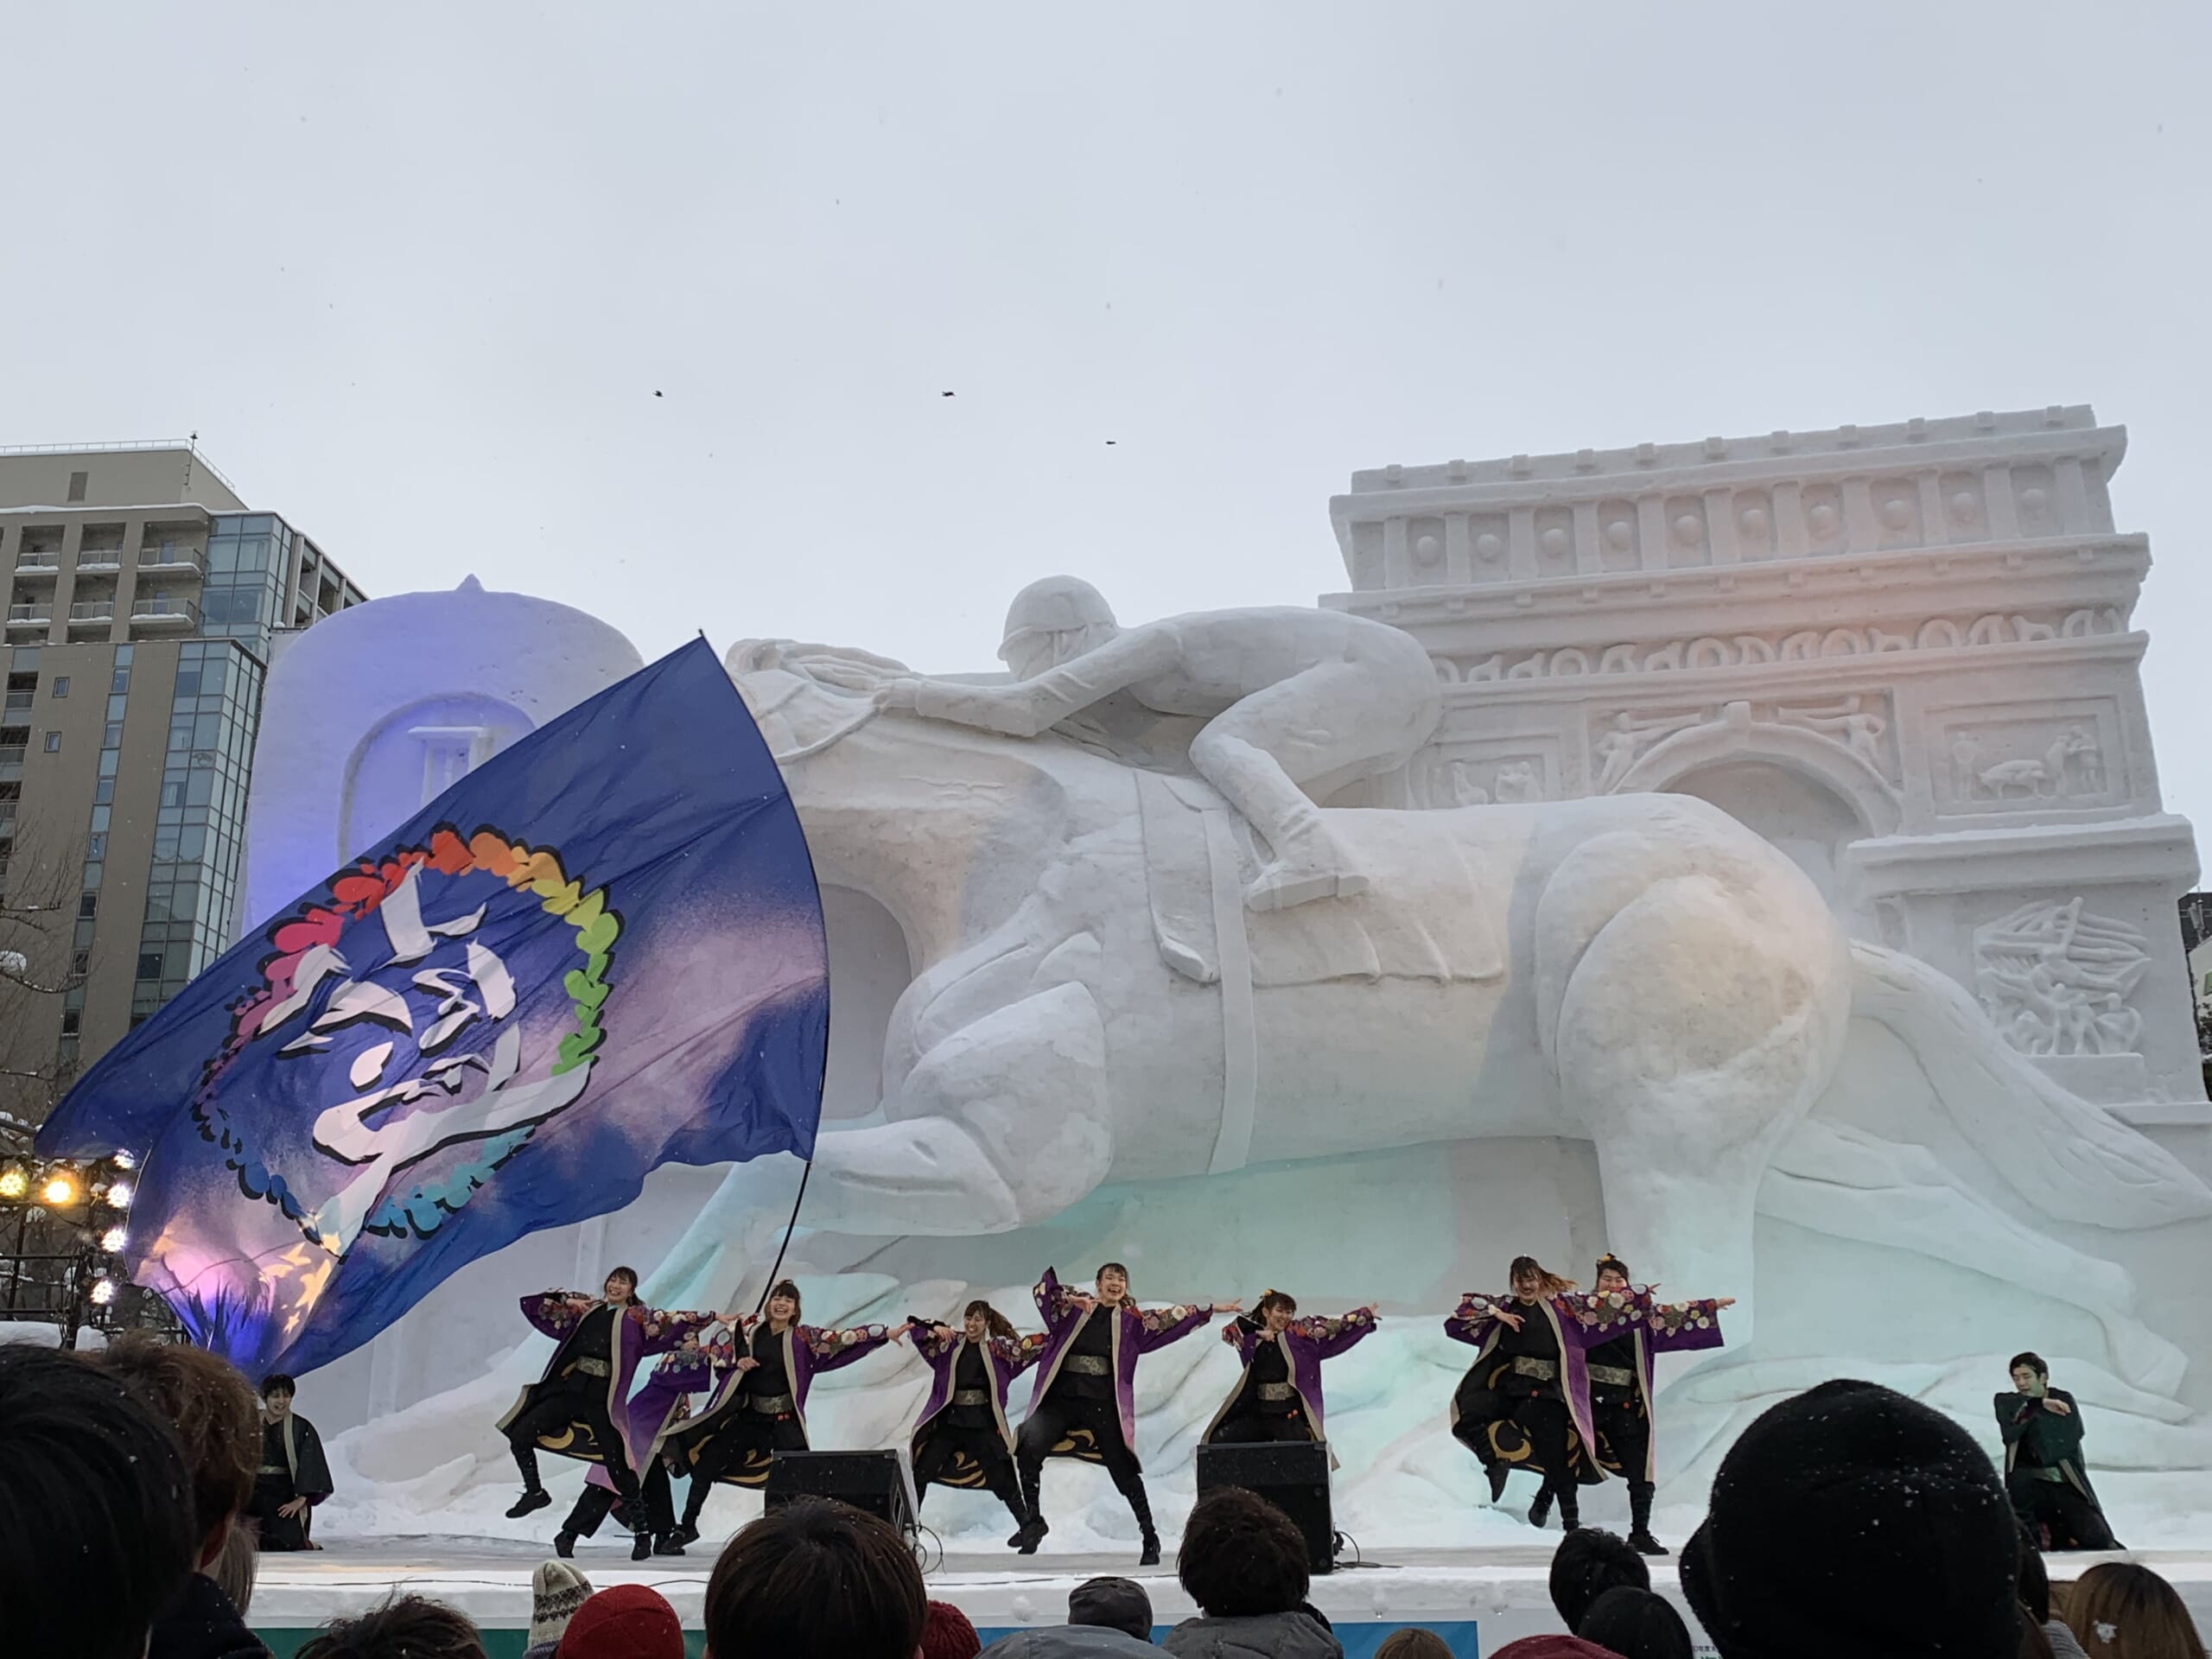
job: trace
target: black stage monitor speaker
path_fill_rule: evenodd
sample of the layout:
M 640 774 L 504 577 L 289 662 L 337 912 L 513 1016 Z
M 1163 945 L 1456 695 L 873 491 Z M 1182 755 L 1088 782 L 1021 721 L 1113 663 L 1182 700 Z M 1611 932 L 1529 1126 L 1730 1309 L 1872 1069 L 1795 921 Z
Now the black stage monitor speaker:
M 906 1534 L 916 1527 L 912 1484 L 901 1454 L 895 1451 L 778 1451 L 774 1452 L 764 1494 L 765 1509 L 773 1511 L 797 1497 L 813 1497 L 836 1500 L 879 1516 Z
M 1325 1574 L 1333 1570 L 1334 1560 L 1328 1448 L 1325 1442 L 1274 1442 L 1271 1443 L 1201 1445 L 1198 1449 L 1197 1490 L 1200 1497 L 1220 1488 L 1239 1488 L 1261 1496 L 1287 1514 L 1306 1538 L 1310 1573 Z

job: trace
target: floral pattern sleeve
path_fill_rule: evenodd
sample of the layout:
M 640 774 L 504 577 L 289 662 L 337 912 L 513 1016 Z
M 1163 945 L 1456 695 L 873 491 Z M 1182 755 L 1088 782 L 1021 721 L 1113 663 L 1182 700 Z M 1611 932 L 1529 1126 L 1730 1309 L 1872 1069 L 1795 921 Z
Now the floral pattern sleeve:
M 563 1341 L 575 1330 L 582 1317 L 572 1305 L 578 1293 L 556 1289 L 520 1298 L 520 1308 L 525 1319 L 538 1332 Z
M 1726 1343 L 1719 1324 L 1719 1309 L 1714 1299 L 1700 1299 L 1676 1304 L 1649 1304 L 1645 1317 L 1650 1348 L 1656 1352 L 1684 1351 L 1719 1348 Z
M 1041 1333 L 1034 1333 L 1010 1341 L 1002 1338 L 991 1338 L 992 1349 L 1004 1368 L 1008 1380 L 1017 1377 L 1038 1363 L 1043 1354 L 1047 1338 Z
M 1478 1293 L 1469 1293 L 1463 1295 L 1458 1310 L 1444 1322 L 1446 1333 L 1456 1340 L 1479 1347 L 1489 1339 L 1493 1331 L 1500 1326 L 1497 1316 L 1499 1305 L 1491 1298 Z
M 1314 1317 L 1297 1322 L 1306 1336 L 1315 1344 L 1319 1357 L 1325 1359 L 1342 1353 L 1375 1330 L 1375 1319 L 1371 1309 L 1359 1308 L 1337 1319 Z
M 813 1373 L 818 1374 L 851 1364 L 890 1341 L 890 1327 L 877 1323 L 840 1331 L 800 1326 L 798 1334 L 808 1347 Z
M 1178 1305 L 1170 1308 L 1139 1311 L 1136 1315 L 1139 1325 L 1137 1338 L 1139 1352 L 1148 1353 L 1179 1340 L 1208 1322 L 1212 1311 L 1208 1305 Z
M 1041 1281 L 1033 1289 L 1033 1296 L 1040 1316 L 1049 1330 L 1055 1330 L 1075 1313 L 1072 1293 L 1060 1283 L 1054 1268 L 1048 1267 Z
M 645 1353 L 661 1353 L 673 1351 L 715 1322 L 715 1314 L 642 1309 L 632 1307 L 629 1315 L 641 1325 Z

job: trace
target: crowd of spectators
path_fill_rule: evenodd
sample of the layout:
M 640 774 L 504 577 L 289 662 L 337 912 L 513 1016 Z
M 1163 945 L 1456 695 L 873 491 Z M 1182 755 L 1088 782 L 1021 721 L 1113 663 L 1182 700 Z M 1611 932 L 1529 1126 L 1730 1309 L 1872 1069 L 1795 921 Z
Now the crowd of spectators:
M 1752 1422 L 1720 1463 L 1707 1517 L 1683 1549 L 1680 1589 L 1721 1659 L 2207 1659 L 2189 1612 L 2172 1586 L 2145 1565 L 2104 1560 L 2056 1587 L 2019 1527 L 1991 1461 L 1955 1422 L 1902 1395 L 1866 1383 L 1834 1381 L 1779 1403 Z M 0 1590 L 12 1651 L 92 1659 L 262 1659 L 268 1652 L 247 1623 L 256 1558 L 249 1511 L 264 1444 L 254 1395 L 221 1360 L 192 1348 L 130 1338 L 90 1358 L 30 1346 L 0 1346 Z M 1175 1659 L 1342 1659 L 1343 1644 L 1311 1599 L 1306 1544 L 1296 1525 L 1262 1497 L 1229 1489 L 1200 1498 L 1180 1538 L 1177 1578 L 1198 1611 L 1153 1642 L 1154 1611 L 1142 1586 L 1123 1578 L 1093 1579 L 1070 1594 L 1067 1622 L 1011 1634 L 986 1649 L 959 1609 L 929 1599 L 915 1558 L 897 1530 L 836 1503 L 798 1501 L 750 1523 L 721 1550 L 703 1595 L 706 1652 L 721 1659 L 1071 1659 L 1163 1651 Z M 1689 1659 L 1693 1641 L 1681 1612 L 1653 1587 L 1645 1559 L 1609 1532 L 1568 1533 L 1549 1568 L 1550 1599 L 1567 1634 L 1529 1637 L 1497 1649 L 1496 1659 Z M 685 1634 L 670 1602 L 643 1585 L 594 1590 L 568 1561 L 549 1561 L 536 1573 L 527 1659 L 683 1659 Z M 299 1649 L 299 1659 L 486 1659 L 481 1633 L 456 1609 L 401 1595 L 368 1613 L 328 1624 Z M 1434 1632 L 1407 1628 L 1375 1649 L 1378 1659 L 1443 1659 L 1451 1650 Z

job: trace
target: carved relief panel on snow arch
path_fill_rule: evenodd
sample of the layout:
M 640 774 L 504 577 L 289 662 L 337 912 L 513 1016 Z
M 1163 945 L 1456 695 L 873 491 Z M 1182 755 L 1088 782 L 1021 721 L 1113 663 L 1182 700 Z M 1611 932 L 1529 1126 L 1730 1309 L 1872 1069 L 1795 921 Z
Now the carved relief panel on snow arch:
M 1836 752 L 1833 759 L 1851 763 L 1848 771 L 1893 795 L 1903 777 L 1895 736 L 1896 718 L 1891 693 L 1851 692 L 1824 696 L 1815 688 L 1788 699 L 1718 700 L 1671 708 L 1600 708 L 1591 712 L 1588 737 L 1592 795 L 1655 785 L 1637 775 L 1640 763 L 1668 742 L 1689 734 L 1711 739 L 1703 747 L 1754 756 L 1765 751 L 1802 755 L 1806 736 Z M 1686 764 L 1691 763 L 1690 745 L 1679 743 Z
M 2144 1021 L 2128 1000 L 2152 965 L 2145 934 L 2129 924 L 2089 913 L 2079 898 L 2067 901 L 2030 903 L 1976 929 L 1974 935 L 1975 986 L 1984 1007 L 2013 1047 L 2037 1058 L 2124 1056 L 2140 1053 Z
M 1945 815 L 2037 812 L 2056 808 L 2109 808 L 2125 804 L 2133 794 L 2115 708 L 2107 699 L 2074 699 L 1938 711 L 1929 734 L 1933 791 L 1937 811 Z
M 1444 748 L 1420 764 L 1412 779 L 1414 805 L 1439 808 L 1529 803 L 1562 798 L 1556 746 L 1540 748 L 1524 745 L 1496 751 L 1485 746 Z

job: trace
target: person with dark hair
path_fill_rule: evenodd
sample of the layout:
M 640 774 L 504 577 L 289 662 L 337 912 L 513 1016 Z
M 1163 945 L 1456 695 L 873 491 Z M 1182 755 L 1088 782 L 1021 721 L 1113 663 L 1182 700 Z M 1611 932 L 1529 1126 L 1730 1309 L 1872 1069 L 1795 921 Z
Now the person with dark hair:
M 921 1573 L 904 1538 L 885 1521 L 841 1503 L 801 1497 L 742 1527 L 724 1548 L 706 1586 L 702 1613 L 707 1651 L 725 1659 L 772 1654 L 779 1659 L 914 1659 L 926 1629 L 926 1597 Z
M 765 1304 L 766 1318 L 731 1318 L 732 1337 L 704 1344 L 719 1382 L 705 1407 L 666 1428 L 660 1439 L 674 1468 L 690 1478 L 684 1511 L 672 1537 L 678 1548 L 697 1541 L 699 1516 L 715 1482 L 755 1488 L 765 1485 L 775 1452 L 809 1449 L 804 1408 L 814 1377 L 855 1363 L 887 1343 L 904 1339 L 905 1327 L 873 1324 L 841 1331 L 799 1325 L 802 1302 L 798 1285 L 785 1279 L 774 1285 Z
M 1441 1637 L 1424 1627 L 1408 1626 L 1396 1630 L 1385 1637 L 1374 1650 L 1373 1659 L 1453 1659 L 1450 1648 Z
M 411 1593 L 390 1599 L 382 1605 L 358 1618 L 332 1620 L 296 1650 L 295 1659 L 486 1659 L 486 1650 L 477 1626 L 458 1610 Z
M 1085 1581 L 1069 1592 L 1068 1623 L 1071 1625 L 1094 1625 L 1119 1630 L 1149 1646 L 1154 1618 L 1151 1601 L 1142 1585 L 1119 1576 L 1100 1576 Z
M 1039 1504 L 1043 1463 L 1050 1456 L 1065 1456 L 1103 1465 L 1136 1518 L 1141 1532 L 1141 1565 L 1157 1565 L 1160 1548 L 1135 1449 L 1135 1375 L 1139 1357 L 1179 1340 L 1207 1322 L 1211 1313 L 1241 1312 L 1239 1302 L 1184 1305 L 1157 1311 L 1141 1310 L 1129 1300 L 1127 1267 L 1111 1261 L 1099 1267 L 1092 1294 L 1065 1288 L 1050 1267 L 1033 1293 L 1046 1329 L 1031 1403 L 1016 1442 L 1016 1459 L 1027 1519 L 1014 1541 L 1024 1554 L 1033 1554 L 1049 1529 Z
M 1357 1308 L 1337 1319 L 1316 1316 L 1299 1319 L 1295 1300 L 1270 1287 L 1249 1312 L 1240 1314 L 1223 1328 L 1223 1339 L 1238 1351 L 1243 1373 L 1200 1437 L 1200 1444 L 1325 1440 L 1321 1363 L 1348 1350 L 1374 1330 L 1377 1320 L 1371 1306 Z
M 95 1363 L 130 1386 L 169 1424 L 181 1446 L 191 1478 L 191 1522 L 199 1545 L 184 1594 L 155 1621 L 147 1659 L 257 1659 L 268 1650 L 251 1633 L 223 1588 L 206 1573 L 219 1559 L 233 1526 L 251 1500 L 261 1453 L 261 1426 L 252 1390 L 236 1370 L 212 1352 L 132 1333 L 119 1338 Z
M 2038 1549 L 2024 1531 L 2018 1595 L 2029 1622 L 2040 1630 L 2053 1659 L 2087 1659 L 2086 1654 L 2063 1622 L 2053 1618 L 2048 1575 Z
M 0 1607 L 10 1643 L 23 1654 L 89 1659 L 143 1659 L 153 1624 L 174 1601 L 199 1562 L 204 1535 L 194 1523 L 193 1474 L 170 1424 L 125 1382 L 71 1354 L 24 1345 L 0 1344 Z M 83 1586 L 84 1595 L 60 1593 L 67 1586 Z
M 685 1551 L 677 1535 L 667 1455 L 658 1449 L 664 1433 L 688 1413 L 688 1396 L 712 1385 L 713 1372 L 709 1357 L 696 1336 L 687 1336 L 677 1350 L 660 1357 L 645 1386 L 626 1403 L 616 1421 L 627 1460 L 639 1473 L 641 1515 L 622 1514 L 623 1525 L 632 1533 L 632 1560 L 645 1559 L 636 1541 L 649 1534 L 653 1554 L 680 1556 Z M 619 1506 L 619 1493 L 603 1462 L 588 1469 L 583 1488 L 553 1541 L 557 1556 L 569 1560 L 580 1538 L 594 1535 L 601 1522 Z
M 297 1385 L 290 1376 L 277 1372 L 264 1379 L 261 1389 L 263 1435 L 260 1462 L 249 1514 L 258 1525 L 258 1548 L 266 1551 L 293 1551 L 319 1548 L 311 1540 L 312 1510 L 333 1493 L 334 1486 L 319 1434 L 311 1422 L 293 1410 Z
M 1658 1353 L 1720 1347 L 1719 1311 L 1734 1304 L 1733 1297 L 1666 1304 L 1656 1302 L 1649 1287 L 1633 1285 L 1626 1263 L 1609 1252 L 1597 1262 L 1595 1291 L 1582 1308 L 1586 1326 L 1609 1327 L 1618 1333 L 1587 1350 L 1584 1356 L 1597 1460 L 1603 1467 L 1625 1477 L 1632 1520 L 1627 1541 L 1637 1551 L 1653 1556 L 1668 1553 L 1650 1530 L 1656 1465 L 1653 1357 Z
M 1688 1603 L 1722 1659 L 1762 1659 L 1782 1653 L 1804 1659 L 2008 1659 L 2020 1645 L 2019 1532 L 1998 1474 L 1971 1434 L 1945 1415 L 1892 1390 L 1860 1381 L 1837 1379 L 1779 1402 L 1750 1423 L 1724 1457 L 1712 1487 L 1708 1515 L 1682 1550 L 1679 1577 Z
M 1017 1523 L 1014 1543 L 1018 1544 L 1028 1520 L 1013 1457 L 1015 1438 L 1005 1408 L 1012 1382 L 1038 1362 L 1045 1342 L 1041 1335 L 1021 1338 L 1006 1317 L 983 1300 L 968 1303 L 960 1330 L 910 1316 L 908 1328 L 917 1351 L 932 1370 L 931 1388 L 910 1438 L 911 1463 L 918 1511 L 931 1483 L 967 1489 L 985 1486 L 1011 1511 Z
M 1528 1516 L 1532 1525 L 1545 1525 L 1554 1497 L 1567 1532 L 1579 1527 L 1579 1484 L 1600 1483 L 1605 1476 L 1594 1454 L 1597 1436 L 1590 1419 L 1585 1349 L 1611 1338 L 1585 1319 L 1589 1299 L 1576 1296 L 1574 1282 L 1547 1270 L 1530 1255 L 1516 1256 L 1509 1267 L 1510 1296 L 1468 1293 L 1444 1326 L 1448 1336 L 1478 1348 L 1477 1357 L 1454 1392 L 1451 1413 L 1452 1433 L 1484 1465 L 1493 1503 L 1502 1500 L 1510 1471 L 1518 1468 L 1541 1474 L 1543 1484 Z
M 1593 1528 L 1568 1532 L 1555 1550 L 1548 1572 L 1548 1594 L 1554 1608 L 1569 1630 L 1576 1629 L 1591 1605 L 1605 1592 L 1618 1586 L 1649 1590 L 1650 1571 L 1640 1554 L 1611 1531 Z
M 506 1515 L 518 1519 L 552 1503 L 541 1481 L 537 1455 L 540 1449 L 602 1465 L 630 1512 L 636 1541 L 632 1558 L 644 1560 L 652 1549 L 637 1473 L 615 1423 L 621 1421 L 638 1367 L 649 1356 L 668 1352 L 714 1322 L 720 1315 L 654 1311 L 636 1302 L 638 1275 L 630 1267 L 617 1267 L 607 1274 L 600 1298 L 559 1289 L 521 1299 L 522 1313 L 533 1326 L 560 1344 L 538 1382 L 525 1388 L 497 1426 L 508 1440 L 525 1489 Z
M 2056 1550 L 2101 1550 L 2119 1548 L 2087 1475 L 2082 1452 L 2083 1428 L 2077 1402 L 2069 1391 L 2050 1386 L 2048 1364 L 2031 1351 L 2014 1356 L 2008 1366 L 2015 1387 L 1995 1396 L 1995 1411 L 2004 1446 L 2007 1492 L 2022 1524 L 2041 1547 Z
M 1190 1513 L 1179 1550 L 1177 1578 L 1202 1614 L 1170 1629 L 1161 1645 L 1178 1659 L 1340 1659 L 1342 1644 L 1304 1608 L 1309 1584 L 1307 1554 L 1302 1532 L 1281 1509 L 1254 1492 L 1226 1487 L 1201 1497 Z
M 2066 1603 L 2065 1623 L 2090 1659 L 2204 1659 L 2205 1649 L 2186 1605 L 2167 1580 L 2139 1563 L 2117 1561 L 2094 1565 L 2077 1578 Z
M 1618 1586 L 1604 1592 L 1592 1602 L 1575 1630 L 1576 1636 L 1625 1659 L 1691 1659 L 1694 1648 L 1685 1622 L 1671 1604 L 1649 1590 Z

